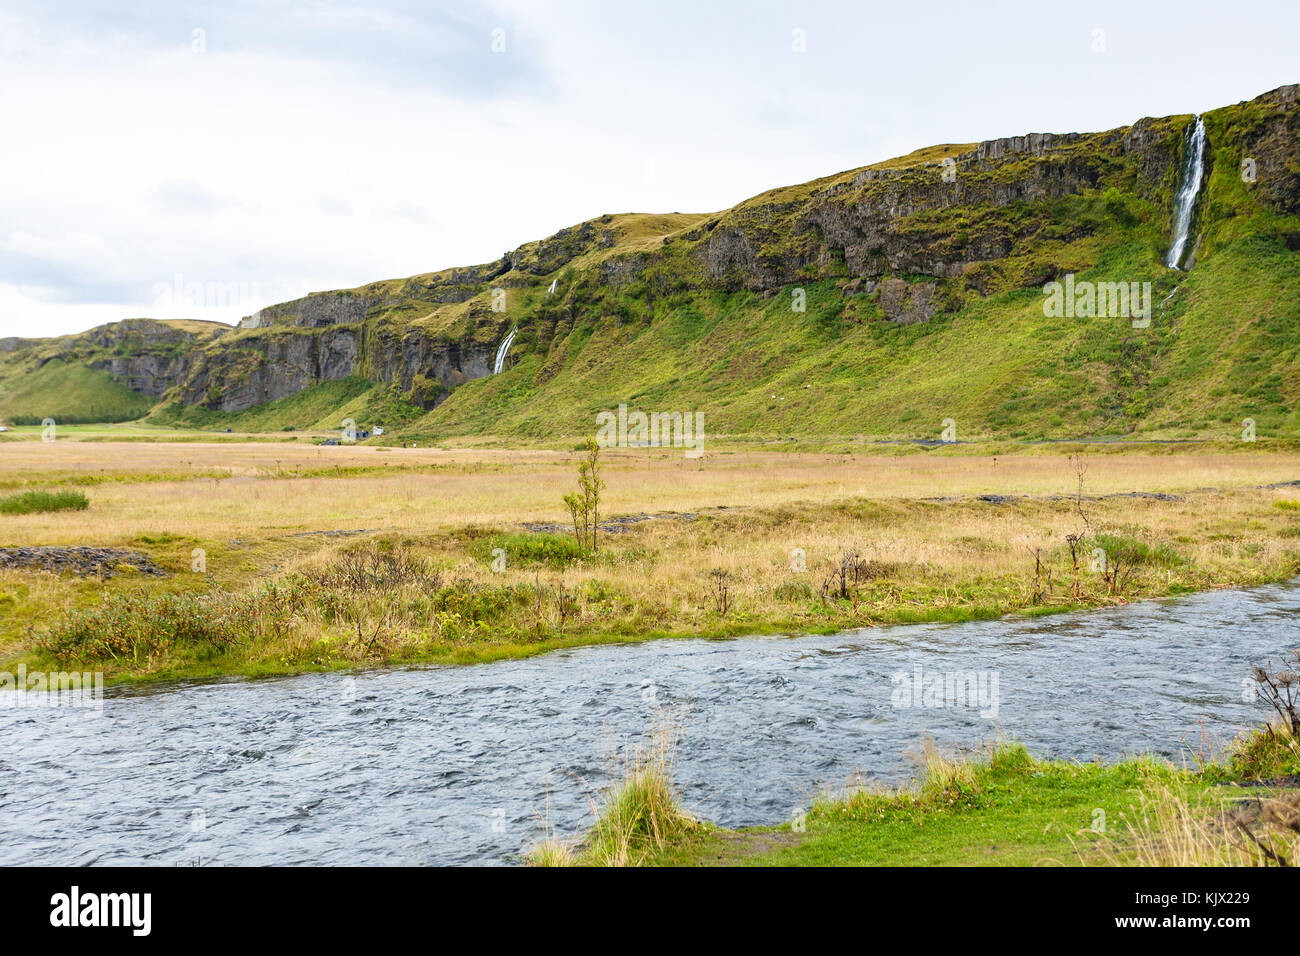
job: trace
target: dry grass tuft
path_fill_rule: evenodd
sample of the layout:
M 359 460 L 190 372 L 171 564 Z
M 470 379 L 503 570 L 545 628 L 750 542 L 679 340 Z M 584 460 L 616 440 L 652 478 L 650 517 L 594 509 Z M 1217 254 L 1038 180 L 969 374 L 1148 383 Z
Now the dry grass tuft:
M 648 743 L 638 744 L 626 755 L 618 782 L 606 793 L 595 823 L 578 844 L 552 836 L 529 852 L 526 857 L 529 864 L 541 866 L 586 866 L 627 867 L 643 865 L 652 853 L 664 850 L 675 840 L 699 827 L 699 822 L 682 809 L 674 781 L 674 766 L 677 736 L 676 727 L 658 722 L 652 730 Z
M 1220 790 L 1193 791 L 1174 782 L 1152 780 L 1140 793 L 1133 815 L 1124 815 L 1125 828 L 1120 837 L 1104 840 L 1096 847 L 1106 865 L 1154 867 L 1224 867 L 1290 865 L 1300 861 L 1300 792 L 1290 791 L 1281 795 L 1226 801 Z

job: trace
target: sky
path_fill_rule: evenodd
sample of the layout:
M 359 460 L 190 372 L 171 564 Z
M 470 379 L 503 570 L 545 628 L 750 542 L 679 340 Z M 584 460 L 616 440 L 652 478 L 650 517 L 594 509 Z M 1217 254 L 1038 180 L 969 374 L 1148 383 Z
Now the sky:
M 494 260 L 509 249 L 606 212 L 719 211 L 761 191 L 872 163 L 938 143 L 972 142 L 1034 131 L 1093 131 L 1156 116 L 1212 110 L 1300 79 L 1300 3 L 1078 3 L 810 2 L 483 0 L 453 3 L 136 0 L 0 0 L 0 336 L 58 336 L 129 317 L 200 318 L 232 323 L 264 306 L 322 290 Z

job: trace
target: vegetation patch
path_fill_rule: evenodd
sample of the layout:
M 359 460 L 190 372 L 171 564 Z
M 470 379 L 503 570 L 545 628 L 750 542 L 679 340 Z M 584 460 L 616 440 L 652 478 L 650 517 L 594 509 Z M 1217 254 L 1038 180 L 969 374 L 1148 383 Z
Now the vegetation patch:
M 71 491 L 48 492 L 44 491 L 29 491 L 0 499 L 0 514 L 24 514 L 41 513 L 68 510 L 85 510 L 89 503 L 85 495 L 79 492 Z

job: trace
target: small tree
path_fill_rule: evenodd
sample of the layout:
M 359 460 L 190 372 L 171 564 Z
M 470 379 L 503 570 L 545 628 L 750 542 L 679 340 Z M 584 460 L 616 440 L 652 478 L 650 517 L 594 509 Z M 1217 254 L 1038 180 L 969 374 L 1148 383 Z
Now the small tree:
M 1092 533 L 1091 524 L 1083 508 L 1083 498 L 1087 471 L 1088 467 L 1082 456 L 1070 455 L 1069 461 L 1075 472 L 1076 482 L 1076 510 L 1084 525 L 1087 535 Z M 1079 535 L 1080 539 L 1084 536 L 1082 532 Z
M 599 473 L 599 444 L 594 440 L 589 439 L 584 446 L 585 455 L 579 463 L 577 491 L 564 496 L 564 503 L 568 507 L 574 526 L 574 532 L 580 548 L 583 552 L 596 553 L 598 545 L 599 502 L 605 483 Z

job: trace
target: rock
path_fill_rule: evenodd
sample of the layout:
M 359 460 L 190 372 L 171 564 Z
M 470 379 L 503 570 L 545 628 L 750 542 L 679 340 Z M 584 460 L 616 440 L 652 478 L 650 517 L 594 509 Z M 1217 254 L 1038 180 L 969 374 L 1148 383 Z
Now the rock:
M 110 578 L 125 567 L 150 576 L 171 576 L 168 572 L 157 565 L 147 556 L 134 550 L 77 546 L 73 547 L 24 547 L 0 548 L 0 567 L 24 570 L 33 570 Z
M 904 325 L 927 321 L 934 315 L 938 308 L 935 299 L 936 284 L 932 282 L 910 284 L 900 278 L 889 278 L 879 284 L 879 303 L 888 320 Z

